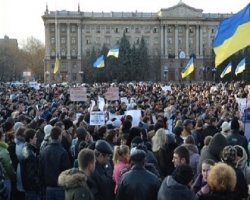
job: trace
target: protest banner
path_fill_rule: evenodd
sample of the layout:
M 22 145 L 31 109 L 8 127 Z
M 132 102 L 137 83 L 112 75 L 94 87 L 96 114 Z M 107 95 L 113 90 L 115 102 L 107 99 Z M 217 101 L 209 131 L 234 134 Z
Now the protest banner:
M 109 89 L 108 87 L 107 93 L 106 91 L 105 98 L 108 100 L 118 100 L 119 98 L 119 88 L 117 87 L 110 87 Z
M 86 88 L 82 87 L 77 87 L 79 88 L 70 88 L 70 97 L 71 101 L 87 101 L 87 95 Z
M 35 89 L 35 90 L 39 90 L 40 88 L 39 84 L 36 82 L 29 82 L 29 87 L 31 87 Z
M 104 125 L 105 123 L 105 112 L 97 111 L 92 111 L 94 112 L 90 112 L 90 125 Z
M 133 127 L 137 127 L 139 124 L 141 116 L 141 110 L 128 110 L 130 111 L 125 111 L 125 115 L 131 115 L 133 117 L 132 126 Z

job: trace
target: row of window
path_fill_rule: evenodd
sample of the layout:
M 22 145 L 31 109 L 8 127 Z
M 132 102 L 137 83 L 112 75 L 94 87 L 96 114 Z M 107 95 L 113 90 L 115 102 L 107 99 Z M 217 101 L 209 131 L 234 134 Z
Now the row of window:
M 66 38 L 64 37 L 59 38 L 61 39 L 61 44 L 66 44 Z M 76 44 L 76 38 L 75 37 L 71 37 L 71 44 Z M 55 42 L 55 37 L 52 37 L 51 40 L 51 44 L 55 44 L 56 40 Z
M 185 26 L 178 26 L 178 33 L 182 33 L 186 30 Z M 173 33 L 174 29 L 174 27 L 170 26 L 167 28 L 167 32 L 169 33 Z M 190 26 L 189 29 L 189 34 L 195 33 L 195 27 Z M 212 29 L 208 29 L 208 30 L 212 31 L 209 33 L 215 34 L 216 30 L 215 28 L 210 28 Z M 202 27 L 202 33 L 207 33 L 207 29 L 207 27 Z
M 60 25 L 60 31 L 62 32 L 66 32 L 67 28 L 67 26 L 65 25 Z M 72 32 L 76 32 L 76 25 L 70 25 L 70 31 Z M 53 32 L 55 32 L 55 26 L 53 25 L 50 26 L 50 31 Z
M 66 56 L 66 51 L 63 47 L 60 53 L 61 53 L 61 56 Z M 71 51 L 71 56 L 76 56 L 76 51 L 77 50 L 73 49 Z M 51 56 L 56 56 L 56 53 L 54 49 L 52 49 L 51 52 Z

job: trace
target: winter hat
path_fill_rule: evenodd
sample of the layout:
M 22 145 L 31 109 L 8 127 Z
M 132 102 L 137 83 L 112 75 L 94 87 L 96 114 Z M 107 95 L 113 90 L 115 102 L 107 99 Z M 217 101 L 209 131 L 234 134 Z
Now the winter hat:
M 48 138 L 49 137 L 51 133 L 51 129 L 54 127 L 52 126 L 49 124 L 50 125 L 46 125 L 44 128 L 45 137 L 43 138 Z
M 136 161 L 134 162 L 138 161 L 136 162 L 141 161 L 144 159 L 145 159 L 146 155 L 145 151 L 140 149 L 132 148 L 131 151 L 130 160 L 132 161 Z
M 23 127 L 24 127 L 24 124 L 20 122 L 16 122 L 14 125 L 13 129 L 14 129 L 15 132 L 18 128 Z
M 183 128 L 179 126 L 178 126 L 176 127 L 175 127 L 174 131 L 173 131 L 175 135 L 180 136 L 183 130 Z
M 65 130 L 67 130 L 71 127 L 73 126 L 73 122 L 71 120 L 67 119 L 63 121 L 65 128 Z
M 237 152 L 237 150 L 235 149 L 236 148 L 230 145 L 229 145 L 225 147 L 224 148 L 222 152 L 222 159 L 225 161 L 229 161 L 234 162 L 236 158 Z
M 189 165 L 185 164 L 180 164 L 182 165 L 177 166 L 172 175 L 172 178 L 177 182 L 181 184 L 186 185 L 193 179 L 194 174 L 192 169 Z
M 119 128 L 121 125 L 122 124 L 120 120 L 119 119 L 116 119 L 112 122 L 112 126 L 115 128 Z
M 229 130 L 231 130 L 230 124 L 227 122 L 223 122 L 223 124 L 221 126 L 222 132 L 224 133 Z
M 15 123 L 15 121 L 12 117 L 8 117 L 6 120 L 6 122 L 11 122 L 13 126 Z
M 43 118 L 39 118 L 41 119 L 38 119 L 37 124 L 39 128 L 41 125 L 45 120 Z
M 240 126 L 239 127 L 239 123 L 237 119 L 232 119 L 231 124 L 231 129 L 234 130 L 238 130 Z
M 7 120 L 4 124 L 3 128 L 4 132 L 7 132 L 11 130 L 13 126 L 13 125 L 11 122 L 7 122 Z
M 135 136 L 131 142 L 131 147 L 133 147 L 131 148 L 136 147 L 140 144 L 144 144 L 142 139 L 138 136 L 136 136 L 136 138 Z
M 76 133 L 79 140 L 85 140 L 86 136 L 87 136 L 87 132 L 85 128 L 81 127 L 80 127 L 76 129 Z

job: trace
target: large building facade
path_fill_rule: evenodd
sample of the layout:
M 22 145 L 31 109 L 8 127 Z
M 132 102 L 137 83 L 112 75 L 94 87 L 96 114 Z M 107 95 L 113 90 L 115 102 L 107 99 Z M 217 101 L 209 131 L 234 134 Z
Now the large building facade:
M 109 48 L 118 46 L 124 30 L 131 44 L 139 45 L 141 37 L 143 36 L 148 46 L 149 57 L 153 57 L 159 55 L 161 62 L 160 66 L 152 66 L 160 68 L 162 80 L 173 81 L 179 81 L 181 78 L 181 72 L 185 67 L 191 56 L 195 56 L 195 71 L 186 80 L 201 81 L 211 80 L 214 69 L 212 47 L 212 43 L 216 33 L 218 24 L 221 20 L 230 16 L 232 14 L 219 14 L 203 13 L 203 10 L 191 7 L 180 1 L 177 5 L 169 8 L 163 9 L 156 13 L 126 12 L 114 12 L 106 13 L 102 12 L 98 13 L 94 12 L 81 12 L 78 4 L 78 11 L 73 12 L 69 11 L 48 11 L 48 6 L 42 18 L 45 26 L 45 41 L 46 53 L 44 61 L 45 78 L 45 82 L 53 83 L 60 82 L 81 82 L 84 71 L 84 62 L 90 55 L 91 50 L 94 45 L 98 55 L 104 43 Z M 53 74 L 53 65 L 58 54 L 60 61 L 60 70 L 58 74 Z M 155 79 L 151 76 L 151 80 Z

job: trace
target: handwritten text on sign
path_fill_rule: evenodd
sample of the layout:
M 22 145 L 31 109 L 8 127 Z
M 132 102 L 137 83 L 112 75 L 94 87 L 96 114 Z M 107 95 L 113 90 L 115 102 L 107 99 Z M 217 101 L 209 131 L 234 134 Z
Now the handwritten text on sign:
M 118 100 L 119 98 L 119 88 L 117 87 L 112 87 L 108 88 L 108 89 L 105 96 L 107 100 Z
M 87 101 L 87 95 L 86 88 L 82 87 L 78 87 L 80 88 L 70 88 L 70 97 L 71 101 Z
M 90 112 L 90 125 L 104 125 L 105 123 L 105 112 L 100 112 L 94 111 L 96 112 Z

